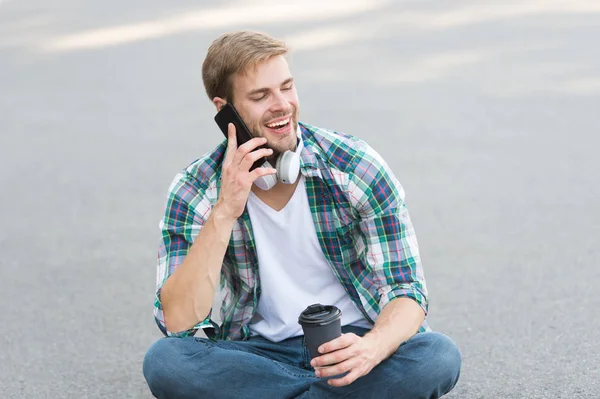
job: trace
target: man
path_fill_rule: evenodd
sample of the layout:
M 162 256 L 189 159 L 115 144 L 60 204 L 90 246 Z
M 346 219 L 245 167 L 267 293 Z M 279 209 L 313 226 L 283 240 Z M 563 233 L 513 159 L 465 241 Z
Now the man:
M 239 32 L 222 35 L 209 48 L 202 70 L 206 92 L 218 111 L 228 102 L 233 105 L 255 138 L 238 147 L 234 125 L 229 125 L 228 140 L 178 174 L 171 185 L 166 211 L 161 224 L 163 239 L 159 254 L 155 318 L 165 336 L 148 350 L 142 370 L 153 394 L 159 398 L 350 398 L 437 398 L 454 388 L 460 373 L 461 356 L 452 339 L 431 331 L 426 321 L 427 292 L 415 235 L 404 201 L 404 191 L 382 158 L 364 140 L 298 122 L 299 100 L 285 56 L 288 50 L 283 42 L 256 32 Z M 342 336 L 320 346 L 320 355 L 310 360 L 298 321 L 299 312 L 314 303 L 336 306 L 342 310 Z M 277 181 L 273 188 L 262 190 L 256 183 L 278 172 L 271 166 L 250 169 L 254 162 L 266 157 L 272 166 L 285 151 L 299 152 L 300 172 L 287 184 Z M 221 327 L 211 321 L 211 306 L 219 281 L 224 294 Z M 193 337 L 199 329 L 205 329 L 210 337 L 214 327 L 214 339 Z

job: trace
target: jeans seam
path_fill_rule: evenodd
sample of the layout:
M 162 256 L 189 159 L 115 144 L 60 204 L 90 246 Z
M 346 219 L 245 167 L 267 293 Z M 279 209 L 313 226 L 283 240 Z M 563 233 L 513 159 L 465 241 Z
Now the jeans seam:
M 302 364 L 303 368 L 311 367 L 310 364 L 310 356 L 308 352 L 308 349 L 304 335 L 302 338 Z
M 309 374 L 303 375 L 294 373 L 288 370 L 284 367 L 277 361 L 268 357 L 260 355 L 255 353 L 250 352 L 246 352 L 248 353 L 256 355 L 268 360 L 275 364 L 280 369 L 288 374 L 293 376 L 298 377 L 312 378 L 313 376 Z M 211 347 L 217 346 L 220 350 L 221 349 L 229 351 L 241 351 L 241 350 L 234 348 L 228 348 L 220 346 L 217 344 L 213 344 L 215 345 L 211 345 Z
M 286 373 L 295 377 L 310 378 L 317 378 L 309 374 L 299 374 L 292 372 L 288 370 L 276 361 L 272 359 L 270 359 L 266 358 L 272 362 L 279 368 Z

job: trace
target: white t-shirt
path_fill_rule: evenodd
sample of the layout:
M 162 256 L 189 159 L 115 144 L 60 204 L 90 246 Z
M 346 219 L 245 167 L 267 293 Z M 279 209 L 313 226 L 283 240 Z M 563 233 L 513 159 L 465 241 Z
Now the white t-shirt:
M 261 289 L 261 294 L 256 312 L 250 323 L 249 328 L 252 335 L 260 335 L 274 342 L 304 334 L 298 322 L 298 316 L 310 304 L 336 305 L 342 312 L 342 325 L 352 325 L 368 328 L 372 326 L 354 304 L 333 272 L 322 251 L 317 237 L 313 219 L 310 209 L 303 176 L 299 176 L 300 180 L 292 197 L 282 210 L 276 211 L 261 201 L 255 194 L 251 192 L 247 204 L 257 251 Z

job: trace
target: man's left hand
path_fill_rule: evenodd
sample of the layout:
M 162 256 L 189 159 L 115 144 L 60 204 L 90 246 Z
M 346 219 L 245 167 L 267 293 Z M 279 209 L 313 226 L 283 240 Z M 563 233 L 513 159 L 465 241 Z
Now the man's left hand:
M 322 355 L 314 358 L 311 362 L 311 366 L 316 367 L 315 374 L 318 377 L 330 377 L 339 375 L 349 372 L 344 377 L 336 379 L 331 379 L 328 381 L 329 385 L 340 387 L 348 385 L 357 379 L 367 374 L 378 364 L 384 359 L 380 345 L 377 345 L 376 341 L 369 336 L 361 337 L 351 333 L 343 334 L 339 337 L 320 346 L 319 351 Z

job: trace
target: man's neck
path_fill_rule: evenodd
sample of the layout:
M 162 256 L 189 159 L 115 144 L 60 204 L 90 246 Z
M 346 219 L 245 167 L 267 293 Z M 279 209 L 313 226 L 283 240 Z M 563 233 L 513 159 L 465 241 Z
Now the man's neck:
M 295 183 L 291 184 L 287 184 L 279 182 L 270 190 L 262 190 L 253 184 L 251 190 L 261 201 L 276 211 L 283 209 L 292 197 L 300 180 L 300 174 Z

